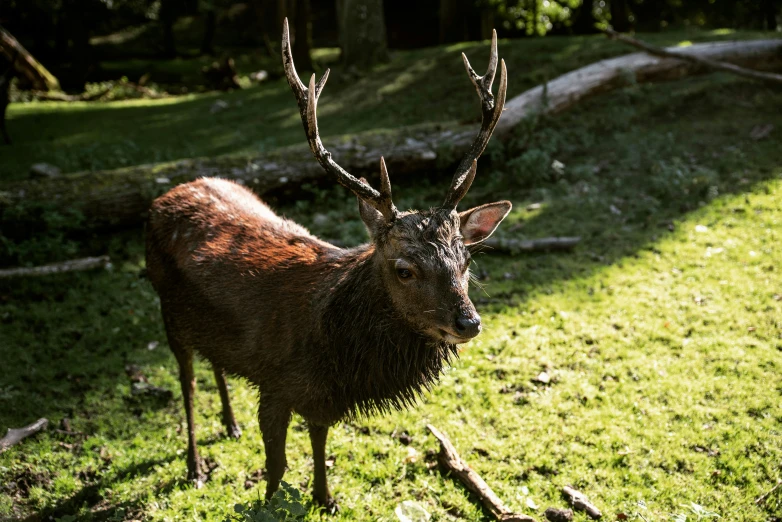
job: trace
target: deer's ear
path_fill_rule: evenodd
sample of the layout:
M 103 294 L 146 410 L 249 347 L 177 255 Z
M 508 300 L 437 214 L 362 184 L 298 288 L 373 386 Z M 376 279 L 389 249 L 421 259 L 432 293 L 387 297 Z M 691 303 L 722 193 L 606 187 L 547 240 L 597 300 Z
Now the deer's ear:
M 464 245 L 473 245 L 481 242 L 491 236 L 501 222 L 511 210 L 512 206 L 509 201 L 501 201 L 480 206 L 459 213 L 460 221 L 460 230 L 464 240 Z
M 375 238 L 377 234 L 386 223 L 384 216 L 380 212 L 360 198 L 357 198 L 358 200 L 360 216 L 366 227 L 369 233 L 371 238 Z M 365 178 L 361 178 L 361 181 L 366 182 Z

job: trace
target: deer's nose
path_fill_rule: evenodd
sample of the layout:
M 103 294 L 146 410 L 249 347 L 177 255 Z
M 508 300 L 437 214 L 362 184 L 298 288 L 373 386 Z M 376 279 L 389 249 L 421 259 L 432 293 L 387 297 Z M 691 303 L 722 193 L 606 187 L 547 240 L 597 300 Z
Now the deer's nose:
M 455 328 L 459 335 L 469 339 L 476 336 L 481 332 L 481 320 L 479 316 L 473 312 L 469 314 L 458 314 L 455 324 Z

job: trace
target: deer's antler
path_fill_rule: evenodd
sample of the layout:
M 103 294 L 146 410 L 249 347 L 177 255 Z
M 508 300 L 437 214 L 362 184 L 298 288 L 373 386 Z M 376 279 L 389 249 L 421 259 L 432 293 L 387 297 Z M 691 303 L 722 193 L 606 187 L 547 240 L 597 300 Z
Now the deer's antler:
M 337 181 L 380 212 L 389 221 L 393 221 L 397 215 L 397 211 L 391 199 L 390 182 L 383 158 L 381 156 L 381 190 L 377 191 L 368 184 L 358 179 L 346 171 L 333 160 L 330 152 L 326 150 L 319 136 L 316 112 L 318 99 L 325 85 L 329 75 L 328 68 L 320 80 L 315 84 L 315 74 L 311 76 L 308 87 L 303 84 L 296 71 L 291 51 L 287 17 L 283 23 L 282 54 L 285 72 L 288 82 L 296 97 L 306 135 L 311 149 L 315 157 L 326 172 L 336 177 Z
M 496 102 L 491 91 L 498 63 L 497 42 L 497 32 L 493 30 L 489 66 L 484 76 L 478 76 L 473 69 L 464 53 L 462 55 L 468 76 L 475 87 L 481 100 L 482 120 L 481 128 L 472 144 L 460 163 L 454 176 L 442 208 L 454 209 L 469 189 L 476 172 L 477 160 L 484 150 L 502 113 L 506 97 L 507 83 L 507 73 L 504 60 L 500 60 L 500 81 Z

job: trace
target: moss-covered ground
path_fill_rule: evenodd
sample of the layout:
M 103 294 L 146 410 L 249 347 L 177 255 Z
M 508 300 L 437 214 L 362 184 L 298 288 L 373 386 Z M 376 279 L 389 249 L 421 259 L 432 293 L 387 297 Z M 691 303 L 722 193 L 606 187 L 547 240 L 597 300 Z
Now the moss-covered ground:
M 11 104 L 8 110 L 8 127 L 15 143 L 12 149 L 0 149 L 0 181 L 25 179 L 32 164 L 46 161 L 67 172 L 107 169 L 193 157 L 238 153 L 251 154 L 301 142 L 301 127 L 297 107 L 286 81 L 280 75 L 279 59 L 261 58 L 257 50 L 238 50 L 234 52 L 241 75 L 262 68 L 268 68 L 274 78 L 263 84 L 235 92 L 194 94 L 158 100 L 71 103 L 53 102 Z M 487 44 L 472 42 L 395 54 L 391 62 L 360 78 L 343 70 L 335 63 L 339 55 L 335 49 L 320 49 L 313 52 L 319 75 L 327 67 L 334 68 L 318 108 L 321 132 L 326 137 L 428 122 L 478 119 L 475 94 L 465 75 L 460 55 L 464 51 L 480 71 L 485 67 L 488 57 Z M 607 57 L 628 53 L 631 49 L 600 36 L 549 38 L 500 42 L 499 53 L 508 63 L 510 97 L 563 73 Z M 147 72 L 166 71 L 190 83 L 198 81 L 204 58 L 166 60 L 126 60 L 101 64 L 105 70 L 125 71 L 134 81 Z M 691 42 L 770 37 L 768 33 L 719 31 L 703 32 L 678 32 L 647 36 L 648 40 L 665 46 Z M 302 78 L 307 78 L 308 71 L 300 71 Z
M 476 254 L 473 269 L 482 284 L 472 294 L 486 325 L 480 337 L 467 345 L 441 383 L 412 410 L 333 427 L 327 450 L 334 460 L 328 476 L 342 510 L 333 520 L 397 520 L 393 510 L 403 501 L 415 501 L 437 520 L 491 520 L 473 496 L 434 466 L 435 441 L 424 428 L 430 422 L 448 434 L 460 453 L 513 509 L 542 518 L 545 507 L 565 505 L 559 488 L 571 483 L 603 510 L 605 520 L 670 521 L 713 519 L 753 522 L 782 521 L 782 487 L 760 504 L 754 501 L 782 479 L 782 152 L 782 96 L 777 89 L 725 76 L 710 76 L 661 85 L 637 86 L 590 101 L 567 113 L 523 126 L 509 144 L 491 146 L 466 204 L 509 198 L 516 205 L 499 232 L 507 237 L 582 236 L 574 252 L 509 256 L 490 253 Z M 203 489 L 186 484 L 184 420 L 175 362 L 167 348 L 155 293 L 139 273 L 143 265 L 142 231 L 124 231 L 108 236 L 39 238 L 28 254 L 39 259 L 45 246 L 53 259 L 109 251 L 114 262 L 111 270 L 4 282 L 0 288 L 0 428 L 16 427 L 47 416 L 54 427 L 0 454 L 0 520 L 37 513 L 41 520 L 223 520 L 238 502 L 250 502 L 262 492 L 264 452 L 255 416 L 256 393 L 241 380 L 230 379 L 234 408 L 244 433 L 240 441 L 224 439 L 217 391 L 208 364 L 199 363 L 196 409 L 200 450 L 214 471 Z M 383 126 L 449 114 L 440 98 L 453 97 L 468 105 L 470 91 L 428 74 L 424 65 L 384 83 L 405 89 L 387 93 L 397 109 L 368 100 L 365 113 L 341 130 L 336 88 L 331 112 L 324 103 L 324 127 L 350 132 L 371 126 L 372 109 Z M 164 119 L 189 104 L 208 114 L 209 97 L 180 102 L 95 108 L 13 107 L 11 124 L 22 143 L 15 160 L 2 155 L 2 167 L 24 164 L 27 145 L 51 154 L 52 144 L 25 140 L 22 129 L 36 121 L 59 121 L 53 143 L 69 140 L 68 127 L 101 111 Z M 365 239 L 353 199 L 338 187 L 277 208 L 322 236 L 357 242 Z M 288 435 L 288 482 L 307 493 L 312 463 L 305 423 L 295 417 Z M 402 182 L 393 189 L 399 207 L 422 207 L 440 203 L 447 179 Z M 152 385 L 173 391 L 173 399 L 132 394 L 126 366 L 137 365 Z M 282 84 L 233 94 L 236 99 L 270 96 L 272 107 L 292 102 Z M 229 125 L 250 126 L 245 107 L 198 143 L 216 143 L 230 135 Z M 518 45 L 517 59 L 544 62 L 547 39 Z M 291 140 L 299 140 L 300 128 L 288 108 L 264 112 L 285 121 Z M 432 90 L 432 111 L 406 105 L 405 96 Z M 585 64 L 607 50 L 601 42 L 583 53 L 574 42 L 574 61 Z M 110 138 L 98 138 L 91 160 L 111 163 Z M 171 135 L 158 145 L 173 152 L 180 135 Z M 419 60 L 440 60 L 435 51 L 420 51 Z M 256 130 L 246 146 L 257 146 L 263 132 Z M 72 433 L 55 430 L 68 417 Z M 412 438 L 406 447 L 397 436 L 404 431 Z M 98 127 L 82 133 L 98 137 Z M 537 380 L 545 371 L 551 382 Z

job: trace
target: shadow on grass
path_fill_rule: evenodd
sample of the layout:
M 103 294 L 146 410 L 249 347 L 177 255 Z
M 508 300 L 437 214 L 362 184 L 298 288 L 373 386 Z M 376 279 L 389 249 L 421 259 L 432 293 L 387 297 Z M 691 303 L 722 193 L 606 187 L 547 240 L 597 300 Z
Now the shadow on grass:
M 492 296 L 474 296 L 485 311 L 523 305 L 532 291 L 548 291 L 568 280 L 583 277 L 650 248 L 682 219 L 719 195 L 747 193 L 782 173 L 777 139 L 757 136 L 756 127 L 771 125 L 777 133 L 782 127 L 782 95 L 764 86 L 724 77 L 694 79 L 670 85 L 632 88 L 603 99 L 594 100 L 569 114 L 541 122 L 503 148 L 492 148 L 495 172 L 481 171 L 463 207 L 510 197 L 517 205 L 501 233 L 531 238 L 558 235 L 580 235 L 584 242 L 571 254 L 544 253 L 525 256 L 477 256 L 476 270 L 491 283 Z M 16 281 L 0 290 L 0 318 L 7 341 L 0 348 L 6 371 L 0 390 L 0 427 L 20 425 L 40 416 L 74 418 L 74 428 L 117 444 L 128 444 L 140 431 L 153 432 L 181 413 L 174 361 L 167 351 L 156 296 L 147 282 L 139 280 L 136 270 L 144 248 L 139 230 L 94 240 L 110 250 L 116 266 L 113 272 L 54 276 L 47 279 Z M 322 237 L 337 237 L 358 222 L 354 199 L 338 188 L 314 195 L 311 203 L 281 206 L 280 212 L 305 224 Z M 147 406 L 130 415 L 124 403 L 130 386 L 123 368 L 131 362 L 149 370 L 154 383 L 176 391 L 163 419 Z M 178 457 L 171 456 L 127 468 L 46 507 L 53 514 L 73 513 L 82 506 L 101 502 L 99 490 Z M 399 183 L 395 188 L 400 208 L 425 207 L 441 199 L 448 181 Z M 101 510 L 107 520 L 121 509 L 143 509 L 142 500 L 133 500 Z M 21 465 L 22 453 L 11 451 L 12 465 Z M 526 203 L 541 203 L 540 208 L 525 210 Z M 334 219 L 314 219 L 318 212 Z M 165 484 L 169 492 L 178 482 Z M 155 340 L 161 345 L 149 350 Z
M 67 498 L 43 509 L 35 514 L 18 520 L 28 522 L 63 519 L 68 520 L 89 520 L 95 522 L 111 520 L 125 520 L 144 517 L 134 515 L 142 512 L 143 503 L 140 499 L 132 500 L 124 500 L 117 503 L 112 503 L 104 497 L 104 491 L 114 485 L 135 477 L 145 476 L 156 467 L 173 461 L 176 457 L 166 457 L 168 458 L 148 460 L 134 464 L 86 485 Z M 183 480 L 174 480 L 155 486 L 155 492 L 159 495 L 165 495 L 187 483 Z M 78 513 L 86 506 L 91 508 L 88 515 Z
M 163 100 L 108 103 L 45 103 L 10 106 L 8 127 L 16 143 L 0 154 L 0 175 L 4 181 L 25 179 L 32 163 L 47 162 L 58 166 L 65 172 L 108 169 L 194 157 L 236 153 L 251 154 L 281 146 L 304 142 L 297 107 L 285 81 L 280 79 L 242 91 L 188 96 Z M 319 107 L 321 129 L 325 137 L 424 123 L 476 119 L 479 115 L 474 92 L 466 78 L 459 53 L 466 52 L 480 71 L 486 66 L 489 51 L 485 43 L 470 42 L 451 46 L 397 53 L 395 60 L 358 79 L 338 69 L 333 71 Z M 500 42 L 500 55 L 506 60 L 510 74 L 508 96 L 512 96 L 566 72 L 599 60 L 629 52 L 628 48 L 599 36 L 585 37 L 555 37 Z M 678 32 L 647 37 L 657 44 L 675 44 L 683 40 L 724 39 L 729 37 L 701 32 L 695 33 Z M 729 36 L 744 39 L 766 36 L 762 33 L 742 33 Z M 218 99 L 227 103 L 227 107 L 212 107 Z

